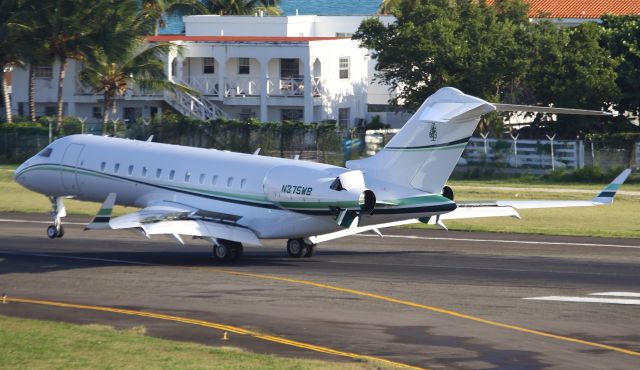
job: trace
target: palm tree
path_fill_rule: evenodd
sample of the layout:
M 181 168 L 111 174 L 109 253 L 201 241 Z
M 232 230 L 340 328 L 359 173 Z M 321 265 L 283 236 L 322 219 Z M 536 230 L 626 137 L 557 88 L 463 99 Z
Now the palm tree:
M 193 93 L 191 89 L 168 80 L 164 71 L 165 66 L 161 58 L 171 52 L 176 51 L 176 46 L 169 43 L 161 43 L 149 44 L 145 42 L 147 23 L 143 15 L 131 11 L 131 8 L 136 6 L 136 0 L 126 0 L 118 7 L 113 7 L 103 14 L 103 20 L 99 26 L 101 37 L 97 46 L 87 57 L 80 75 L 81 81 L 91 87 L 95 93 L 103 95 L 103 133 L 106 133 L 110 110 L 115 110 L 117 98 L 122 96 L 129 90 L 136 87 L 146 90 L 159 90 L 170 89 L 187 91 Z
M 44 44 L 47 59 L 51 61 L 55 60 L 59 62 L 56 125 L 58 129 L 61 125 L 63 113 L 63 92 L 65 76 L 69 59 L 84 60 L 89 52 L 95 48 L 96 42 L 102 36 L 97 25 L 101 24 L 107 11 L 113 7 L 117 7 L 121 3 L 129 0 L 54 0 L 48 1 L 38 13 L 37 23 L 42 26 L 47 35 Z
M 18 0 L 0 0 L 0 80 L 2 88 L 3 101 L 7 123 L 12 123 L 12 118 L 11 105 L 8 86 L 5 76 L 5 70 L 21 64 L 22 60 L 20 53 L 19 31 L 29 27 L 22 23 L 23 2 Z
M 142 7 L 141 12 L 145 19 L 151 23 L 154 35 L 158 35 L 159 29 L 166 27 L 166 22 L 162 16 L 176 12 L 183 14 L 207 13 L 207 9 L 203 6 L 201 2 L 197 0 L 141 0 Z
M 279 0 L 202 0 L 203 4 L 211 14 L 228 15 L 251 15 L 257 13 L 255 12 L 263 11 L 271 15 L 278 15 L 282 14 L 282 10 L 279 7 Z

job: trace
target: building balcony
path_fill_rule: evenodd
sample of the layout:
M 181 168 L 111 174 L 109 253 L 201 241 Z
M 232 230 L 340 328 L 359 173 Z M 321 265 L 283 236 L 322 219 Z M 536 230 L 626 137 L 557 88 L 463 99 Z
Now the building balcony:
M 260 78 L 256 77 L 249 77 L 238 76 L 234 77 L 226 77 L 224 94 L 225 98 L 232 99 L 238 97 L 258 97 L 262 95 L 262 88 Z M 295 77 L 297 78 L 267 79 L 266 95 L 270 97 L 303 97 L 305 89 L 304 84 L 304 77 Z M 217 100 L 219 96 L 219 79 L 216 77 L 192 77 L 184 79 L 184 83 L 197 91 L 213 100 Z M 320 97 L 321 87 L 320 77 L 316 77 L 312 79 L 312 93 L 314 97 Z

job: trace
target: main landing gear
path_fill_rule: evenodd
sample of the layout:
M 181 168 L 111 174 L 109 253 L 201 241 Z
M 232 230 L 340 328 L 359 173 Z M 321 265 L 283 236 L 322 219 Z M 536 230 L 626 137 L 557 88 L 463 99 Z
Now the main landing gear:
M 287 252 L 290 257 L 295 258 L 307 258 L 312 257 L 315 253 L 316 245 L 304 239 L 289 239 L 287 242 Z
M 228 240 L 221 239 L 217 239 L 214 243 L 213 250 L 213 256 L 215 260 L 220 261 L 234 261 L 238 260 L 242 257 L 243 253 L 243 247 L 241 243 Z
M 47 227 L 47 236 L 52 239 L 57 238 L 62 238 L 64 235 L 64 227 L 63 229 L 61 218 L 66 216 L 66 210 L 63 203 L 63 198 L 59 197 L 49 197 L 52 204 L 52 211 L 50 214 L 53 218 L 53 224 Z

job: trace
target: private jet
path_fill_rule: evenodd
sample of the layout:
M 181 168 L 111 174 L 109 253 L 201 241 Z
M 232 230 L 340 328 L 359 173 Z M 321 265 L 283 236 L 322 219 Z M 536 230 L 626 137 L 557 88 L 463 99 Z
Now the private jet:
M 286 249 L 289 256 L 296 258 L 313 256 L 317 243 L 367 231 L 382 235 L 379 230 L 386 227 L 419 222 L 444 226 L 445 220 L 484 217 L 519 217 L 517 209 L 610 205 L 617 190 L 631 172 L 627 169 L 591 200 L 519 201 L 501 201 L 477 203 L 455 203 L 452 189 L 446 183 L 482 116 L 495 110 L 526 111 L 559 114 L 608 115 L 600 111 L 494 104 L 447 87 L 430 96 L 404 126 L 379 153 L 371 157 L 349 161 L 342 167 L 306 161 L 164 144 L 152 142 L 91 135 L 72 135 L 56 140 L 17 168 L 13 178 L 23 186 L 51 199 L 53 223 L 47 229 L 48 238 L 61 238 L 64 234 L 62 219 L 67 214 L 62 200 L 69 198 L 102 203 L 101 209 L 85 229 L 132 229 L 147 237 L 164 233 L 183 243 L 183 235 L 206 240 L 212 244 L 214 258 L 221 261 L 236 260 L 242 256 L 244 246 L 260 246 L 263 239 L 288 239 Z M 141 209 L 118 217 L 112 217 L 112 207 L 117 204 Z

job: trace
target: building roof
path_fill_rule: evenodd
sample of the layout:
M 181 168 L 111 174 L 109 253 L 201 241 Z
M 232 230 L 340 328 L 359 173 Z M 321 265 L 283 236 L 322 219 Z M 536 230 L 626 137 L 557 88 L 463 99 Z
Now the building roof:
M 631 15 L 640 14 L 640 0 L 524 0 L 530 4 L 529 15 L 530 18 L 565 18 L 588 19 L 597 19 L 606 14 L 625 15 Z M 488 3 L 493 3 L 493 0 L 489 0 Z
M 279 37 L 263 36 L 197 36 L 175 35 L 160 35 L 156 36 L 150 36 L 146 39 L 151 42 L 187 41 L 188 42 L 231 42 L 235 43 L 248 42 L 275 43 L 306 43 L 315 41 L 334 40 L 343 39 L 345 38 L 333 37 L 300 37 L 278 36 Z

